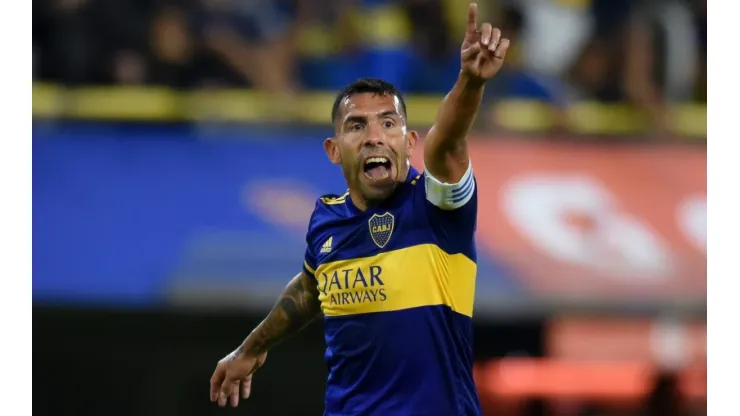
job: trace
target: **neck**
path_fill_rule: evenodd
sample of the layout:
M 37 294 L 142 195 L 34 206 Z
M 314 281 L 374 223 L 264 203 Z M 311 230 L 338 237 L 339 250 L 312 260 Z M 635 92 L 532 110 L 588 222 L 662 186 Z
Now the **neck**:
M 360 211 L 366 211 L 368 208 L 379 205 L 391 198 L 397 190 L 402 183 L 396 183 L 390 193 L 385 197 L 381 199 L 368 200 L 367 198 L 363 196 L 361 192 L 357 191 L 350 190 L 349 192 L 352 204 Z
M 402 171 L 400 176 L 396 182 L 394 188 L 391 192 L 385 199 L 381 200 L 367 200 L 362 194 L 359 190 L 350 187 L 349 192 L 351 200 L 354 206 L 361 211 L 366 211 L 370 206 L 376 205 L 380 203 L 384 200 L 391 197 L 398 188 L 398 186 L 402 185 L 406 180 L 409 174 L 410 170 L 410 164 L 407 164 Z
M 354 190 L 350 189 L 349 191 L 351 202 L 355 207 L 361 211 L 367 210 L 369 204 L 359 191 Z

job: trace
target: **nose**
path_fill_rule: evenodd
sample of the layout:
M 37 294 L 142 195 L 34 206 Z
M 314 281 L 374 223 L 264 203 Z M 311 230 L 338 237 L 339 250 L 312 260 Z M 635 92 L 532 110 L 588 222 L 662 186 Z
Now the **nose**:
M 364 148 L 365 147 L 382 147 L 383 145 L 383 140 L 377 136 L 373 136 L 375 137 L 370 137 L 366 139 L 363 143 Z
M 364 146 L 369 147 L 376 147 L 384 145 L 384 136 L 381 128 L 377 126 L 371 125 L 368 129 L 366 138 L 363 143 Z

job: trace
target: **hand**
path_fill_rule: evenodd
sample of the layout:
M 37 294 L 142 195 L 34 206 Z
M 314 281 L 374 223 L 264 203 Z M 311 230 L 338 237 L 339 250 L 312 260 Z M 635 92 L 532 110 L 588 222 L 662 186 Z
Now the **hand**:
M 507 38 L 501 39 L 501 31 L 497 28 L 493 28 L 490 23 L 484 23 L 478 31 L 477 21 L 478 7 L 476 3 L 471 3 L 469 7 L 467 28 L 465 38 L 462 44 L 461 53 L 462 72 L 475 80 L 484 82 L 495 76 L 502 66 L 510 42 Z
M 213 374 L 210 381 L 210 399 L 212 403 L 218 401 L 218 405 L 222 407 L 226 405 L 228 398 L 232 407 L 237 407 L 241 393 L 242 398 L 246 399 L 250 396 L 252 379 L 253 373 L 263 365 L 266 358 L 267 353 L 256 355 L 245 353 L 241 347 L 219 361 Z

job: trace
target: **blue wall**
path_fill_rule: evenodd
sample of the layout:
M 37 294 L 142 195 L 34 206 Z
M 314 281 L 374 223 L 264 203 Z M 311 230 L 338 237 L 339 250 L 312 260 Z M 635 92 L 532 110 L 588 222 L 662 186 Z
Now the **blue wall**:
M 35 127 L 33 144 L 33 301 L 98 302 L 138 305 L 154 304 L 174 299 L 222 299 L 229 296 L 271 303 L 290 277 L 301 269 L 305 227 L 317 195 L 342 192 L 346 189 L 340 170 L 327 161 L 320 143 L 329 132 L 318 130 L 209 130 L 175 127 L 83 125 L 73 126 Z M 481 275 L 487 276 L 479 285 L 479 295 L 514 290 L 503 270 L 481 252 Z

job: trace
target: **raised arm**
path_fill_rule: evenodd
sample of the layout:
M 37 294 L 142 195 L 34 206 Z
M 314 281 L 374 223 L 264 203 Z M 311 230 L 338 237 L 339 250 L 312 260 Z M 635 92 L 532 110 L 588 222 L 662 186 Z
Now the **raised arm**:
M 320 314 L 320 305 L 316 283 L 313 277 L 303 271 L 291 280 L 266 318 L 257 326 L 237 349 L 219 361 L 211 379 L 210 397 L 212 401 L 218 401 L 219 406 L 225 406 L 228 399 L 233 407 L 238 404 L 240 396 L 245 399 L 250 397 L 252 374 L 261 367 L 265 360 L 268 350 L 305 327 Z
M 501 67 L 509 44 L 509 39 L 502 39 L 500 29 L 495 29 L 488 23 L 484 23 L 479 29 L 477 23 L 478 5 L 474 3 L 469 5 L 468 22 L 465 37 L 461 49 L 461 70 L 457 81 L 442 103 L 434 125 L 427 135 L 424 148 L 425 170 L 440 182 L 452 184 L 461 181 L 468 170 L 469 160 L 466 137 L 480 106 L 486 81 L 494 76 Z

